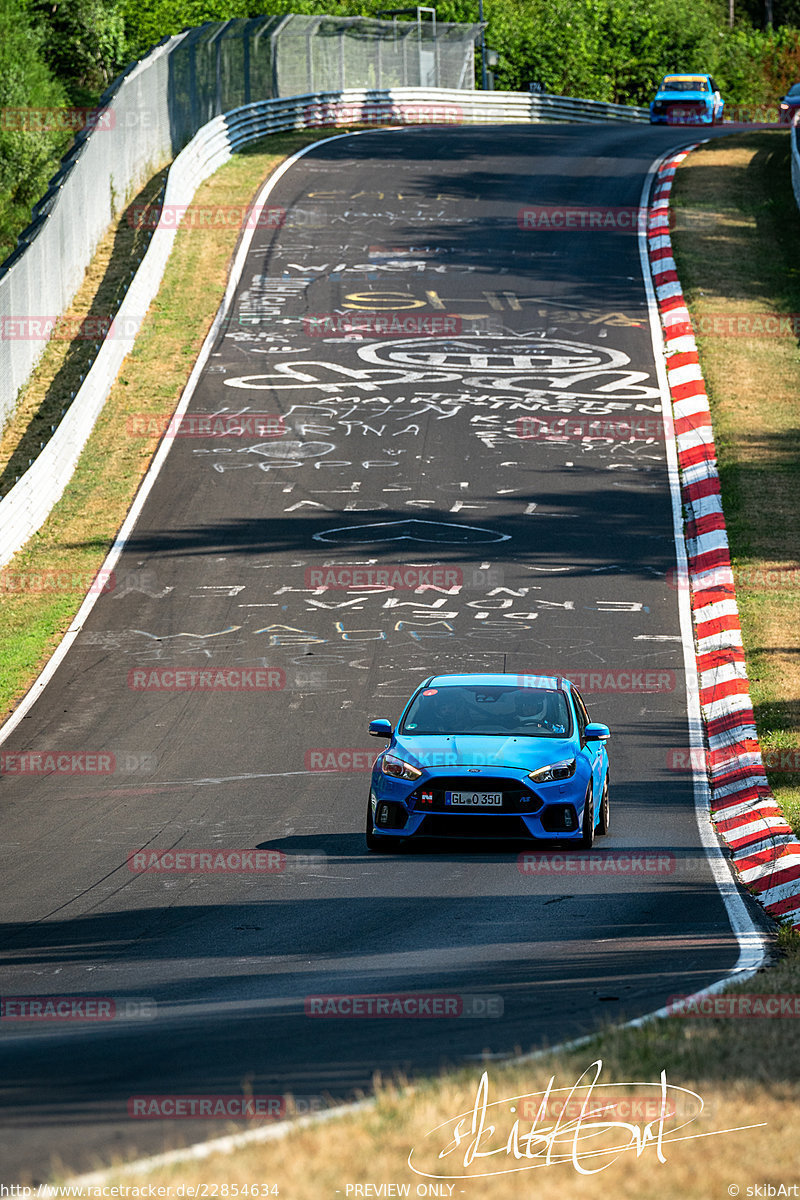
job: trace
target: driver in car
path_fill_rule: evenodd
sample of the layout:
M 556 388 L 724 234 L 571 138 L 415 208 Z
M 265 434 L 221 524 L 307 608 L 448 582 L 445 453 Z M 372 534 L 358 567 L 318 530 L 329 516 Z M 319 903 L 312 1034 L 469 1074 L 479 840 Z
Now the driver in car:
M 428 694 L 423 693 L 418 703 L 415 715 L 416 720 L 407 727 L 419 734 L 445 734 L 453 732 L 464 732 L 467 728 L 467 713 L 461 697 L 453 693 L 452 689 L 442 689 Z
M 515 711 L 518 722 L 522 727 L 540 726 L 549 728 L 547 699 L 546 695 L 533 689 L 523 689 L 515 694 Z

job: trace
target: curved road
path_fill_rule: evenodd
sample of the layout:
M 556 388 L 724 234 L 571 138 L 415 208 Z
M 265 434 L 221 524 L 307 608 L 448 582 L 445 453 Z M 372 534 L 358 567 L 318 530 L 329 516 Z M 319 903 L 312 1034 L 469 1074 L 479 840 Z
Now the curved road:
M 233 307 L 190 404 L 191 415 L 243 411 L 283 418 L 212 439 L 198 426 L 175 442 L 116 570 L 116 587 L 100 599 L 48 688 L 2 747 L 5 754 L 61 752 L 114 756 L 112 774 L 5 774 L 0 785 L 3 831 L 2 993 L 8 1007 L 0 1028 L 1 1155 L 8 1179 L 42 1178 L 52 1156 L 76 1169 L 221 1133 L 224 1122 L 130 1119 L 133 1096 L 293 1092 L 303 1110 L 369 1086 L 374 1071 L 427 1071 L 488 1052 L 499 1057 L 590 1032 L 600 1020 L 634 1017 L 715 981 L 737 961 L 737 947 L 697 836 L 690 774 L 673 769 L 688 740 L 670 497 L 645 294 L 632 219 L 651 160 L 688 139 L 680 130 L 610 126 L 408 128 L 324 141 L 289 168 L 267 202 L 282 212 L 255 232 Z M 517 847 L 461 845 L 370 858 L 363 845 L 368 717 L 395 717 L 412 687 L 430 671 L 503 668 L 580 673 L 592 716 L 612 726 L 612 833 L 594 849 L 603 873 L 539 856 L 520 866 Z M 388 1020 L 307 1016 L 311 996 L 376 993 L 456 995 L 476 1015 Z M 286 855 L 282 872 L 143 872 L 130 868 L 129 855 L 141 849 L 270 848 Z M 81 1022 L 7 1020 L 9 999 L 26 996 L 113 999 L 115 1019 Z M 175 669 L 225 669 L 243 688 L 177 692 Z M 376 590 L 348 572 L 403 568 L 412 587 Z M 541 423 L 568 416 L 570 437 L 543 441 Z M 580 440 L 590 419 L 615 422 L 606 441 Z M 575 206 L 593 206 L 604 228 L 576 228 Z M 553 229 L 571 206 L 573 228 Z M 633 420 L 635 441 L 614 432 Z

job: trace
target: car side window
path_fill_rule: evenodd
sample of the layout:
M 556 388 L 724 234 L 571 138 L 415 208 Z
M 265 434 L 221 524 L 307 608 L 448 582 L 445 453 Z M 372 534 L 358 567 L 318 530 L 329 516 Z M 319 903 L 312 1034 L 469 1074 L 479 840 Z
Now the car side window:
M 719 88 L 714 79 L 710 77 L 711 89 L 715 92 L 719 92 Z
M 579 692 L 573 687 L 572 692 L 575 706 L 579 735 L 582 745 L 585 740 L 585 729 L 589 721 L 588 714 L 583 700 Z

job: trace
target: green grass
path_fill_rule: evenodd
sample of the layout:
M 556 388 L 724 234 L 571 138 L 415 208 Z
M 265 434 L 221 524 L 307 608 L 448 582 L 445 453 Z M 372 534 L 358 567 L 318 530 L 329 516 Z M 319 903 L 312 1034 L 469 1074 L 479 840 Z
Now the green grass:
M 672 1017 L 637 1030 L 604 1028 L 591 1045 L 512 1067 L 488 1066 L 494 1097 L 544 1089 L 551 1074 L 568 1087 L 599 1055 L 605 1082 L 655 1081 L 663 1068 L 671 1082 L 699 1092 L 707 1112 L 687 1133 L 707 1133 L 765 1122 L 767 1127 L 669 1144 L 663 1165 L 650 1153 L 624 1156 L 598 1176 L 581 1176 L 569 1165 L 516 1177 L 456 1183 L 453 1195 L 495 1200 L 534 1194 L 542 1200 L 642 1200 L 708 1200 L 736 1186 L 789 1183 L 796 1179 L 796 1148 L 789 1121 L 799 1102 L 800 1020 Z M 236 232 L 218 230 L 209 235 L 181 234 L 141 338 L 125 365 L 66 495 L 41 531 L 7 570 L 9 574 L 63 570 L 90 577 L 97 571 L 124 517 L 156 444 L 119 436 L 128 413 L 166 413 L 174 406 L 221 298 Z M 785 183 L 778 133 L 723 140 L 691 156 L 677 174 L 676 197 L 684 218 L 711 214 L 709 230 L 679 228 L 675 238 L 679 270 L 695 312 L 761 307 L 800 312 L 800 286 L 794 265 L 784 274 L 779 258 L 800 264 L 800 225 L 783 192 L 780 204 L 771 193 Z M 700 349 L 711 393 L 723 474 L 723 492 L 737 568 L 796 563 L 799 502 L 791 486 L 797 470 L 800 357 L 796 346 L 778 338 L 768 344 L 706 338 Z M 350 1183 L 410 1183 L 413 1195 L 420 1180 L 406 1166 L 411 1147 L 425 1147 L 427 1130 L 472 1105 L 480 1065 L 438 1078 L 379 1083 L 375 1109 L 328 1125 L 293 1131 L 286 1140 L 124 1178 L 123 1182 L 233 1184 L 274 1182 L 290 1200 L 334 1199 Z M 794 591 L 766 592 L 742 587 L 742 618 L 758 721 L 766 746 L 794 745 L 799 731 L 796 653 L 800 648 Z M 85 589 L 53 594 L 4 594 L 0 650 L 0 705 L 7 714 L 31 683 L 72 619 Z M 246 203 L 282 157 L 319 134 L 277 137 L 233 160 L 199 191 L 198 204 Z M 777 936 L 781 959 L 737 990 L 796 996 L 800 991 L 800 936 L 786 928 Z M 776 789 L 790 819 L 798 821 L 797 787 Z M 192 1139 L 185 1127 L 175 1129 L 174 1142 Z M 698 963 L 708 942 L 695 938 Z M 780 529 L 768 504 L 780 503 Z
M 66 492 L 41 529 L 4 569 L 0 570 L 0 720 L 8 716 L 40 672 L 70 624 L 116 536 L 158 443 L 156 438 L 133 438 L 124 434 L 129 413 L 166 414 L 173 412 L 223 295 L 239 229 L 219 226 L 211 230 L 180 230 L 162 284 L 132 351 L 128 356 Z M 90 346 L 85 341 L 51 342 L 0 441 L 0 489 L 25 467 L 90 361 Z M 246 206 L 261 183 L 286 157 L 304 145 L 340 130 L 303 132 L 272 136 L 238 154 L 198 190 L 196 205 Z M 77 319 L 90 314 L 113 314 L 121 298 L 123 284 L 146 250 L 147 238 L 132 230 L 124 212 L 101 244 L 70 312 Z M 84 586 L 38 589 L 37 579 L 68 576 L 88 583 Z M 131 203 L 153 202 L 163 179 L 156 176 Z

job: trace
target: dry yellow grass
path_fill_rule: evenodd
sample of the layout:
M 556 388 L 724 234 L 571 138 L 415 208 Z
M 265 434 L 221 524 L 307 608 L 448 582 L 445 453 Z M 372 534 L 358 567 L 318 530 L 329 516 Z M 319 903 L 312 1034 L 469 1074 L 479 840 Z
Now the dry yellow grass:
M 118 378 L 65 495 L 41 529 L 0 573 L 2 620 L 0 627 L 0 720 L 8 716 L 44 666 L 70 624 L 123 521 L 157 445 L 157 439 L 126 436 L 126 418 L 130 413 L 167 414 L 173 411 L 223 295 L 231 258 L 240 232 L 237 227 L 218 225 L 200 230 L 187 227 L 179 232 L 162 285 Z M 0 444 L 0 470 L 11 476 L 19 462 L 24 470 L 40 440 L 40 431 L 56 419 L 79 374 L 85 371 L 91 345 L 81 340 L 51 342 Z M 293 151 L 325 134 L 311 132 L 273 136 L 237 155 L 197 191 L 195 206 L 246 207 L 262 181 Z M 101 245 L 70 312 L 76 322 L 91 313 L 107 315 L 115 310 L 122 285 L 141 256 L 145 239 L 130 226 L 124 213 Z M 161 176 L 154 178 L 133 203 L 146 204 L 158 190 Z M 37 591 L 36 580 L 59 578 L 59 585 L 50 590 Z M 69 576 L 74 586 L 62 583 Z
M 747 1187 L 799 1183 L 794 1129 L 800 1096 L 800 1019 L 765 1019 L 672 1018 L 633 1030 L 609 1030 L 590 1045 L 512 1066 L 488 1065 L 488 1121 L 497 1131 L 480 1146 L 484 1150 L 500 1147 L 501 1153 L 464 1164 L 482 1065 L 437 1079 L 379 1085 L 374 1109 L 291 1131 L 283 1140 L 249 1144 L 231 1154 L 214 1153 L 207 1159 L 111 1176 L 113 1183 L 197 1186 L 241 1188 L 270 1183 L 292 1200 L 354 1195 L 357 1184 L 409 1186 L 413 1197 L 419 1186 L 434 1183 L 445 1190 L 429 1194 L 478 1197 L 496 1200 L 534 1195 L 545 1200 L 662 1197 L 672 1200 L 708 1200 L 729 1195 L 730 1186 Z M 783 962 L 733 991 L 796 997 L 800 989 L 800 957 L 795 949 Z M 623 1128 L 605 1131 L 583 1125 L 576 1162 L 584 1170 L 605 1169 L 594 1175 L 582 1175 L 572 1160 L 573 1138 L 582 1100 L 590 1095 L 594 1109 L 616 1101 L 619 1110 L 596 1115 L 594 1121 L 623 1121 Z M 562 1134 L 553 1143 L 553 1165 L 546 1164 L 548 1130 L 552 1130 L 569 1089 L 582 1077 L 594 1079 L 597 1059 L 604 1064 L 592 1093 L 579 1090 L 562 1120 Z M 546 1139 L 528 1151 L 523 1139 L 534 1125 L 536 1110 L 552 1076 L 552 1101 L 535 1128 Z M 666 1072 L 668 1112 L 660 1152 L 657 1142 L 661 1070 Z M 521 1157 L 502 1152 L 518 1119 Z M 454 1117 L 464 1119 L 462 1145 L 454 1146 Z M 591 1150 L 628 1147 L 594 1159 Z M 187 1140 L 186 1121 L 174 1137 Z M 635 1086 L 611 1088 L 613 1082 Z
M 454 1183 L 453 1196 L 572 1198 L 590 1200 L 600 1196 L 703 1200 L 760 1185 L 799 1184 L 794 1133 L 798 1106 L 799 1021 L 786 1019 L 714 1020 L 675 1019 L 636 1031 L 609 1031 L 593 1046 L 521 1066 L 488 1068 L 495 1099 L 543 1089 L 552 1073 L 558 1086 L 570 1086 L 597 1056 L 604 1060 L 603 1082 L 657 1079 L 664 1068 L 671 1083 L 697 1091 L 706 1104 L 704 1115 L 684 1133 L 690 1135 L 764 1124 L 761 1128 L 666 1144 L 662 1164 L 653 1149 L 623 1155 L 598 1176 L 582 1176 L 568 1163 L 523 1174 Z M 98 569 L 151 457 L 155 443 L 118 436 L 129 412 L 165 413 L 175 404 L 220 299 L 236 232 L 218 230 L 201 238 L 191 232 L 179 237 L 166 278 L 134 354 L 127 361 L 70 490 L 41 533 L 12 566 L 17 572 L 67 569 L 86 575 Z M 426 1133 L 473 1104 L 480 1067 L 444 1079 L 418 1082 L 413 1089 L 383 1088 L 373 1111 L 290 1133 L 284 1140 L 189 1164 L 117 1177 L 120 1183 L 197 1184 L 228 1186 L 278 1185 L 280 1195 L 296 1200 L 347 1195 L 347 1187 L 365 1183 L 409 1185 L 411 1196 L 425 1179 L 410 1172 L 407 1155 L 417 1146 L 421 1164 L 443 1163 L 431 1158 Z M 700 346 L 713 397 L 728 509 L 733 504 L 732 536 L 741 536 L 739 561 L 797 566 L 796 549 L 768 518 L 761 497 L 773 498 L 793 539 L 798 529 L 796 498 L 785 493 L 797 460 L 791 415 L 799 381 L 796 344 L 749 345 L 737 342 L 709 361 L 708 339 Z M 752 279 L 764 243 L 754 237 L 769 214 L 769 186 L 760 179 L 772 151 L 728 143 L 691 157 L 678 174 L 677 194 L 688 216 L 700 215 L 676 240 L 692 304 L 774 305 L 789 272 L 777 256 Z M 741 601 L 754 689 L 769 716 L 767 737 L 796 736 L 796 625 L 790 616 L 796 597 L 782 596 L 783 613 L 744 592 Z M 1 704 L 8 711 L 57 643 L 83 596 L 79 588 L 72 595 L 4 597 L 0 655 L 7 673 Z M 197 204 L 245 204 L 280 157 L 305 139 L 269 143 L 233 161 L 199 192 Z M 751 981 L 749 991 L 797 995 L 800 991 L 798 952 L 794 947 L 788 960 Z M 798 233 L 786 217 L 794 261 L 800 263 Z M 169 1144 L 191 1141 L 191 1130 L 182 1122 Z M 730 205 L 719 219 L 718 195 Z M 773 715 L 785 711 L 783 726 Z M 736 385 L 729 401 L 725 387 Z
M 657 1197 L 667 1200 L 708 1200 L 729 1195 L 729 1186 L 738 1184 L 744 1197 L 748 1186 L 797 1183 L 797 1152 L 787 1126 L 796 1098 L 784 1089 L 768 1089 L 738 1082 L 714 1099 L 699 1119 L 676 1133 L 678 1137 L 698 1140 L 666 1141 L 661 1148 L 662 1162 L 653 1142 L 637 1157 L 635 1148 L 603 1158 L 578 1157 L 582 1170 L 602 1170 L 592 1176 L 580 1173 L 570 1161 L 534 1166 L 504 1154 L 464 1167 L 464 1149 L 439 1160 L 448 1139 L 425 1136 L 446 1120 L 472 1109 L 476 1087 L 450 1081 L 441 1087 L 405 1095 L 383 1094 L 373 1112 L 298 1131 L 274 1144 L 252 1145 L 229 1156 L 216 1156 L 200 1164 L 179 1164 L 151 1173 L 115 1178 L 115 1182 L 179 1186 L 200 1185 L 233 1191 L 256 1184 L 277 1186 L 281 1197 L 299 1200 L 355 1196 L 357 1186 L 372 1185 L 372 1197 L 383 1184 L 409 1188 L 408 1195 L 463 1195 L 491 1200 L 535 1196 L 545 1200 L 639 1200 Z M 548 1076 L 540 1070 L 510 1073 L 490 1071 L 493 1098 L 508 1097 L 547 1087 Z M 633 1131 L 620 1130 L 603 1136 L 603 1146 L 630 1146 Z M 501 1129 L 507 1137 L 514 1119 L 507 1112 Z M 558 1153 L 570 1156 L 569 1137 L 561 1140 Z M 520 1122 L 521 1135 L 530 1130 L 531 1119 Z M 418 1174 L 408 1166 L 409 1153 L 417 1168 Z M 559 1074 L 557 1082 L 569 1083 L 569 1076 Z M 598 1141 L 586 1139 L 583 1152 Z
M 147 220 L 137 222 L 127 219 L 132 212 L 150 213 L 159 206 L 166 170 L 150 179 L 100 242 L 73 302 L 63 315 L 56 336 L 52 337 L 28 382 L 18 397 L 15 409 L 0 436 L 0 493 L 6 494 L 36 455 L 78 388 L 94 357 L 95 340 L 86 335 L 92 324 L 113 319 L 128 287 L 132 273 L 136 270 L 148 246 L 152 230 Z M 70 338 L 67 333 L 80 330 L 84 322 L 82 334 Z
M 796 749 L 800 766 L 800 554 L 800 422 L 797 415 L 800 392 L 800 353 L 798 346 L 800 303 L 800 217 L 791 189 L 788 134 L 766 131 L 713 141 L 690 155 L 677 172 L 673 194 L 676 216 L 674 240 L 676 264 L 696 330 L 703 331 L 731 318 L 752 322 L 760 313 L 793 317 L 795 336 L 698 335 L 700 358 L 710 400 L 751 690 L 762 747 L 768 751 Z M 768 769 L 770 783 L 789 820 L 800 833 L 800 775 Z

